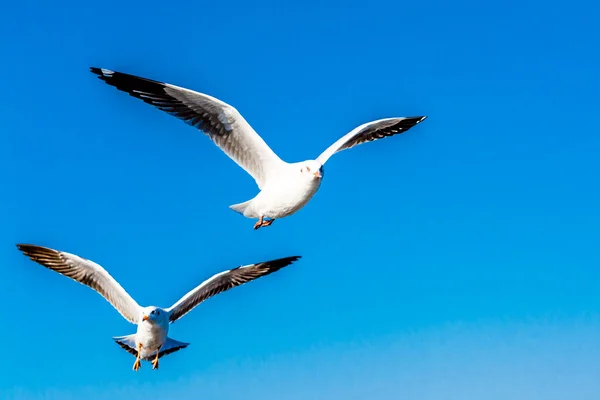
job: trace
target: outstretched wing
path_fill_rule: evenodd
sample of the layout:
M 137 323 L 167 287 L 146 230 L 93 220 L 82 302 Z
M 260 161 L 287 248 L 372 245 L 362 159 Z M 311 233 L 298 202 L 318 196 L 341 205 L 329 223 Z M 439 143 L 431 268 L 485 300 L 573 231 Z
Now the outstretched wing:
M 262 189 L 270 173 L 280 165 L 284 163 L 269 147 L 235 108 L 213 97 L 187 89 L 173 85 L 119 72 L 92 67 L 91 71 L 108 84 L 164 111 L 180 119 L 202 131 L 235 162 L 254 178 L 258 186 Z
M 420 116 L 416 117 L 410 117 L 390 118 L 378 120 L 366 123 L 356 128 L 341 138 L 323 152 L 317 159 L 322 165 L 334 154 L 340 151 L 351 148 L 363 143 L 406 132 L 413 127 L 427 118 L 426 116 Z
M 217 274 L 207 280 L 189 292 L 171 307 L 167 310 L 170 314 L 170 321 L 174 322 L 190 311 L 199 304 L 209 298 L 227 290 L 275 272 L 289 265 L 300 258 L 300 256 L 293 256 L 265 262 L 243 266 Z
M 141 309 L 136 302 L 120 285 L 108 272 L 99 265 L 91 261 L 69 253 L 59 251 L 44 247 L 27 244 L 17 244 L 18 249 L 32 260 L 50 269 L 85 285 L 93 289 L 105 298 L 126 320 L 137 325 Z

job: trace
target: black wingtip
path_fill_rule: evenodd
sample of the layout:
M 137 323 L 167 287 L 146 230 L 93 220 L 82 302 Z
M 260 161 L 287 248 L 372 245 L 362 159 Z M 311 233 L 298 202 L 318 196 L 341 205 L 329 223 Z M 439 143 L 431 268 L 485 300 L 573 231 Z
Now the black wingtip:
M 106 81 L 107 79 L 112 78 L 112 76 L 117 72 L 108 69 L 95 67 L 90 67 L 90 72 L 94 73 L 94 74 L 98 75 L 98 78 Z
M 16 244 L 16 246 L 23 254 L 25 256 L 34 261 L 36 261 L 36 257 L 40 254 L 38 253 L 43 253 L 45 249 L 44 248 L 40 248 L 40 246 L 29 244 Z
M 409 117 L 406 117 L 402 120 L 398 124 L 403 127 L 403 132 L 405 132 L 423 121 L 428 117 L 426 116 L 413 116 Z
M 280 260 L 285 260 L 286 262 L 293 263 L 303 257 L 301 256 L 291 256 L 283 258 Z
M 45 247 L 31 244 L 17 244 L 16 246 L 23 254 L 29 258 L 34 261 L 38 261 L 40 257 L 47 256 L 53 256 L 58 252 L 50 248 Z
M 289 265 L 293 263 L 301 258 L 301 256 L 289 256 L 291 257 L 286 257 L 274 260 L 267 262 L 269 264 L 277 268 L 282 268 Z
M 25 253 L 34 249 L 35 248 L 40 247 L 35 245 L 29 244 L 16 244 L 17 249 Z

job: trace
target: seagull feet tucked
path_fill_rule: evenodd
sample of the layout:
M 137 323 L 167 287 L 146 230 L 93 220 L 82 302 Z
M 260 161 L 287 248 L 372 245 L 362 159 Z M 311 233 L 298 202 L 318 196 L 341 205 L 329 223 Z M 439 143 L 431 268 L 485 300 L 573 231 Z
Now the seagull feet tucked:
M 273 223 L 275 219 L 264 220 L 264 218 L 262 215 L 259 220 L 255 223 L 254 228 L 256 230 L 262 227 L 266 227 L 269 226 Z

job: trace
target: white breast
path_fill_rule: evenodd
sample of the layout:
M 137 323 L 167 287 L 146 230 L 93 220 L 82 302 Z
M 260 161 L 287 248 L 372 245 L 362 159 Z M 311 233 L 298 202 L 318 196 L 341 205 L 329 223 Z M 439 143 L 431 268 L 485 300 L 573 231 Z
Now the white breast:
M 282 175 L 268 182 L 264 189 L 253 199 L 252 204 L 253 211 L 257 218 L 261 216 L 269 218 L 282 218 L 291 215 L 305 206 L 318 190 L 321 183 L 321 179 L 307 179 L 295 169 L 287 173 Z
M 136 347 L 140 344 L 142 345 L 142 358 L 150 357 L 165 343 L 168 333 L 169 326 L 163 327 L 155 323 L 151 323 L 147 321 L 144 321 L 138 325 L 136 337 Z

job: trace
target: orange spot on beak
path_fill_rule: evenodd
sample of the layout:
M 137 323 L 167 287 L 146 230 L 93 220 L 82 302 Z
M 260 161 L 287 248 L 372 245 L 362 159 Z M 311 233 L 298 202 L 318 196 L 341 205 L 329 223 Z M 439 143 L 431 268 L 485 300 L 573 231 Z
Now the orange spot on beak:
M 317 178 L 321 178 L 322 176 L 320 172 L 321 171 L 316 171 L 314 174 L 315 177 Z
M 144 320 L 142 321 L 145 321 L 149 319 L 150 318 L 146 315 L 144 315 L 142 319 Z

